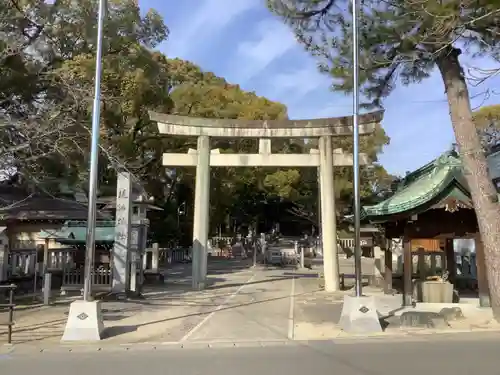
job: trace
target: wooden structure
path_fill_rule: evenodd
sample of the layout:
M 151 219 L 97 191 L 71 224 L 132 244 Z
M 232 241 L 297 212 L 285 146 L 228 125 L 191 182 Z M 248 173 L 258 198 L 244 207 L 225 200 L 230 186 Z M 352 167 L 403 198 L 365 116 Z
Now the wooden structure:
M 29 191 L 21 187 L 4 184 L 0 184 L 0 198 L 3 208 L 0 214 L 0 226 L 5 226 L 10 249 L 17 249 L 36 248 L 37 245 L 45 245 L 46 238 L 38 236 L 41 232 L 46 231 L 48 232 L 60 229 L 64 223 L 70 220 L 86 220 L 87 216 L 87 207 L 86 203 L 77 201 L 74 193 L 55 193 L 51 196 L 43 192 Z M 100 212 L 99 219 L 104 217 Z
M 87 215 L 86 203 L 77 201 L 74 193 L 64 192 L 64 188 L 50 196 L 42 191 L 32 191 L 8 182 L 2 182 L 0 186 L 0 200 L 3 208 L 0 214 L 0 283 L 15 283 L 20 287 L 16 288 L 16 293 L 36 292 L 41 286 L 44 258 L 46 249 L 61 247 L 55 240 L 53 234 L 62 228 L 65 222 L 73 220 L 85 220 Z
M 441 271 L 434 265 L 434 272 L 442 273 L 447 269 L 451 283 L 457 283 L 456 261 L 453 240 L 459 238 L 476 238 L 477 260 L 484 259 L 480 240 L 477 235 L 478 227 L 469 190 L 464 176 L 460 159 L 456 151 L 449 151 L 417 170 L 409 174 L 394 186 L 394 194 L 389 198 L 373 206 L 364 207 L 362 214 L 363 220 L 383 225 L 385 232 L 387 239 L 403 238 L 403 265 L 404 305 L 412 305 L 413 277 L 424 278 L 428 276 L 428 269 L 425 265 L 426 256 L 430 258 L 430 263 L 437 263 L 436 255 L 439 254 L 441 259 Z M 385 249 L 385 281 L 387 290 L 392 289 L 393 269 L 392 254 L 391 249 Z M 484 263 L 479 260 L 477 269 L 480 294 L 488 295 L 484 268 L 480 266 Z M 419 257 L 416 275 L 413 263 L 414 256 Z
M 63 246 L 46 250 L 43 265 L 44 270 L 52 274 L 53 287 L 60 288 L 62 293 L 69 291 L 82 289 L 84 282 L 85 249 L 86 231 L 86 221 L 72 221 L 66 223 L 62 229 L 52 234 L 56 242 Z M 93 281 L 93 289 L 97 291 L 110 291 L 111 287 L 111 269 L 112 259 L 110 251 L 114 242 L 114 221 L 97 221 L 95 247 L 95 255 Z

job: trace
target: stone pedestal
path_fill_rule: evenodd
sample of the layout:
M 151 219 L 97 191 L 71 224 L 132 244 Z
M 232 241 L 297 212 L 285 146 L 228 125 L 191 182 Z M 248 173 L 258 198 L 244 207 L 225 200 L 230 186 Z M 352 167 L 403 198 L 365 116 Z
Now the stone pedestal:
M 453 303 L 453 284 L 448 282 L 436 281 L 425 281 L 417 284 L 421 289 L 420 293 L 422 302 L 427 303 Z
M 100 301 L 85 301 L 79 300 L 71 303 L 67 322 L 61 341 L 100 341 L 104 330 L 103 320 L 101 310 L 101 305 Z
M 382 332 L 382 329 L 376 307 L 375 297 L 371 296 L 364 296 L 360 297 L 350 296 L 345 296 L 341 316 L 339 323 L 342 330 L 349 333 L 362 334 Z

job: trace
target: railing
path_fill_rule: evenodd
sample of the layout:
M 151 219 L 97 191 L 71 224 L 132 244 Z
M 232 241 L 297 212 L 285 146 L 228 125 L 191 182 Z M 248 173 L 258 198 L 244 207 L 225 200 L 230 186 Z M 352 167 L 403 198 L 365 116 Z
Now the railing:
M 84 281 L 84 267 L 76 269 L 65 269 L 63 273 L 62 289 L 78 289 L 83 287 Z M 102 287 L 106 289 L 111 287 L 112 279 L 111 269 L 106 268 L 102 267 L 98 267 L 97 269 L 93 270 L 92 275 L 92 283 L 93 287 Z
M 165 268 L 170 266 L 174 264 L 186 263 L 192 261 L 191 252 L 189 249 L 179 248 L 159 248 L 156 243 L 152 248 L 146 248 L 142 259 L 143 265 L 143 270 L 147 272 L 158 272 L 158 268 Z
M 72 268 L 75 264 L 74 260 L 76 251 L 78 251 L 73 248 L 62 248 L 58 249 L 48 249 L 48 258 L 46 263 L 47 265 L 47 270 L 63 270 L 66 268 Z
M 354 239 L 352 238 L 339 238 L 337 234 L 337 239 L 338 251 L 339 255 L 341 255 L 345 256 L 346 254 L 346 249 L 348 250 L 347 253 L 352 253 L 354 246 Z M 318 255 L 322 255 L 323 254 L 322 249 L 322 239 L 319 235 L 310 239 L 311 243 L 311 246 L 315 248 L 315 250 Z
M 212 248 L 220 248 L 222 251 L 222 247 L 229 246 L 231 246 L 236 240 L 236 238 L 231 236 L 215 236 L 217 237 L 213 237 L 209 240 Z
M 353 238 L 337 238 L 338 242 L 342 248 L 343 249 L 350 249 L 354 248 L 354 242 L 355 242 Z
M 9 291 L 8 304 L 0 304 L 0 310 L 7 309 L 8 311 L 8 321 L 5 323 L 0 324 L 5 326 L 7 326 L 7 343 L 10 344 L 12 343 L 12 333 L 14 322 L 14 311 L 15 307 L 14 300 L 14 290 L 18 287 L 12 283 L 11 285 L 0 285 L 0 291 L 7 290 Z
M 160 267 L 168 267 L 169 265 L 189 262 L 191 259 L 191 253 L 189 249 L 185 249 L 179 248 L 175 249 L 161 248 L 160 247 L 158 257 L 159 255 L 158 263 Z
M 434 252 L 416 251 L 412 251 L 412 274 L 426 275 L 431 276 L 439 274 L 444 271 L 445 257 L 444 252 Z M 396 274 L 403 274 L 403 255 L 399 255 L 398 260 L 397 269 Z
M 174 264 L 186 263 L 192 261 L 192 253 L 190 249 L 180 248 L 161 248 L 154 244 L 153 247 L 145 249 L 143 261 L 143 269 L 147 272 L 158 272 L 158 268 L 166 268 Z M 234 251 L 231 244 L 236 240 L 232 237 L 213 237 L 208 244 L 208 255 L 217 257 L 221 256 L 230 257 L 233 255 L 238 256 L 243 256 L 251 250 L 253 253 L 254 242 L 244 238 L 237 241 L 242 243 L 241 252 L 243 254 L 232 254 Z M 216 247 L 215 243 L 217 246 L 228 245 L 223 249 Z
M 9 253 L 8 257 L 7 278 L 8 279 L 14 276 L 35 276 L 38 272 L 37 266 L 38 260 L 38 253 L 36 249 L 32 248 L 26 249 L 12 249 Z

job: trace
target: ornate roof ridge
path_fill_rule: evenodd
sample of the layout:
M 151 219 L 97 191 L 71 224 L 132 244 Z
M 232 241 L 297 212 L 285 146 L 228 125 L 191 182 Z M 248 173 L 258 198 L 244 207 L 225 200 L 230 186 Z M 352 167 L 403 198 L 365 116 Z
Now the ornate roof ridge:
M 363 216 L 380 216 L 396 214 L 405 212 L 426 204 L 439 195 L 451 184 L 456 184 L 459 189 L 463 191 L 468 191 L 468 187 L 463 185 L 463 180 L 460 176 L 462 172 L 462 165 L 459 157 L 456 151 L 452 150 L 444 153 L 437 158 L 413 172 L 409 174 L 402 180 L 394 194 L 385 200 L 375 205 L 369 206 L 363 208 Z
M 397 192 L 404 190 L 406 187 L 422 178 L 434 173 L 439 169 L 443 167 L 449 167 L 453 168 L 457 167 L 462 168 L 462 165 L 459 156 L 457 152 L 453 150 L 444 153 L 439 156 L 438 157 L 412 172 L 408 173 L 404 178 L 402 178 L 397 186 Z

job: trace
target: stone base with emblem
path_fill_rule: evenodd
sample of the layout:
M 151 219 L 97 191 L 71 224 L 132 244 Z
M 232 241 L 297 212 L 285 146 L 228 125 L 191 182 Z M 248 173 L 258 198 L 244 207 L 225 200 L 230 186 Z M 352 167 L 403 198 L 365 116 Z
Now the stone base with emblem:
M 79 300 L 71 303 L 67 322 L 61 341 L 99 341 L 101 340 L 104 327 L 100 301 L 87 301 Z
M 382 332 L 382 329 L 377 311 L 375 299 L 373 296 L 363 296 L 359 297 L 353 296 L 345 296 L 344 299 L 343 307 L 339 323 L 342 330 L 348 333 L 360 334 L 375 333 Z

